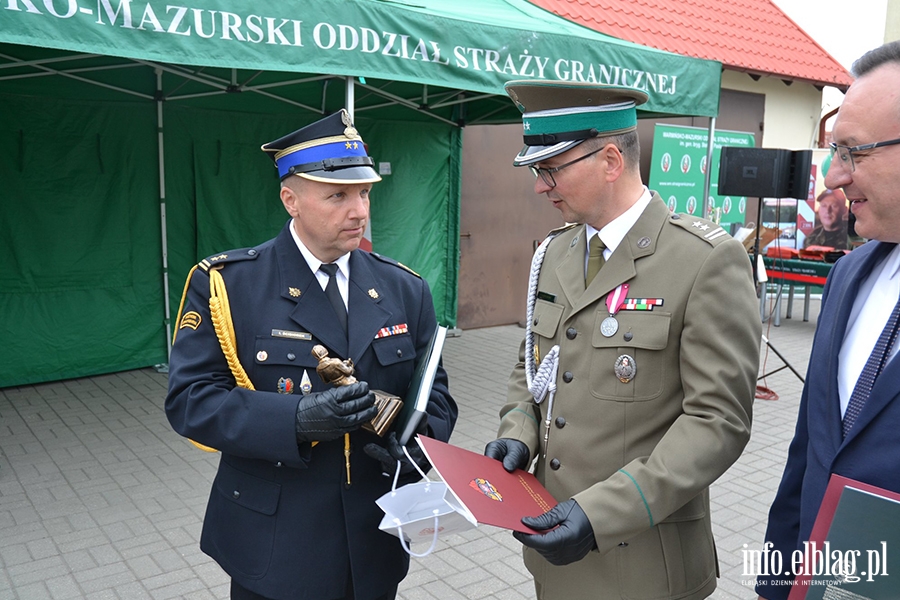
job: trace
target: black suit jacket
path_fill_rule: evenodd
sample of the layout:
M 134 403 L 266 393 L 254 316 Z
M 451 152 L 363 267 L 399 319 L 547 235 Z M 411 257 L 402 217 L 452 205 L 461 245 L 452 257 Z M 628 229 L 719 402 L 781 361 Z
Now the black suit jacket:
M 242 586 L 269 598 L 343 598 L 351 572 L 356 599 L 376 597 L 398 583 L 408 571 L 408 558 L 396 538 L 377 529 L 383 514 L 374 501 L 390 489 L 392 479 L 382 474 L 380 464 L 366 455 L 362 447 L 371 442 L 384 443 L 382 438 L 361 429 L 351 433 L 351 486 L 346 484 L 344 439 L 298 446 L 295 435 L 295 416 L 305 372 L 315 392 L 326 389 L 315 370 L 317 363 L 310 350 L 318 343 L 328 348 L 330 356 L 353 359 L 356 377 L 373 388 L 403 397 L 413 374 L 417 356 L 424 352 L 436 325 L 432 297 L 424 280 L 391 260 L 358 250 L 351 252 L 347 340 L 326 297 L 290 235 L 290 220 L 279 236 L 255 248 L 227 252 L 205 260 L 189 279 L 172 350 L 166 411 L 173 428 L 182 435 L 222 451 L 221 461 L 209 500 L 201 538 L 201 549 L 212 557 Z M 226 284 L 239 358 L 256 391 L 237 387 L 209 318 L 210 268 L 219 268 Z M 428 409 L 429 436 L 448 441 L 458 410 L 449 393 L 446 372 L 441 368 L 436 376 Z M 375 338 L 381 329 L 405 325 L 407 332 Z

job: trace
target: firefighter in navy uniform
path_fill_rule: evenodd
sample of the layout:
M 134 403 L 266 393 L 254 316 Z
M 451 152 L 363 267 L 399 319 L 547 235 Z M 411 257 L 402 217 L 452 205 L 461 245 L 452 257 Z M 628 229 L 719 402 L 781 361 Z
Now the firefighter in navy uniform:
M 205 259 L 188 275 L 173 342 L 166 412 L 173 429 L 199 445 L 221 451 L 221 459 L 210 495 L 200 545 L 232 577 L 232 599 L 392 599 L 408 568 L 408 558 L 397 538 L 377 529 L 383 514 L 374 501 L 390 489 L 394 470 L 400 462 L 401 483 L 418 477 L 392 433 L 381 437 L 361 427 L 376 414 L 372 389 L 403 397 L 412 378 L 417 357 L 425 351 L 437 322 L 428 283 L 395 261 L 357 249 L 369 217 L 369 189 L 380 179 L 347 112 L 343 110 L 262 147 L 273 158 L 282 180 L 280 197 L 291 218 L 277 237 L 253 248 L 225 252 Z M 422 433 L 447 442 L 458 414 L 442 367 L 435 379 Z M 311 350 L 321 344 L 335 357 L 353 364 L 358 382 L 339 387 L 324 383 L 316 373 L 318 360 Z M 425 469 L 430 468 L 420 451 L 410 445 L 410 455 Z

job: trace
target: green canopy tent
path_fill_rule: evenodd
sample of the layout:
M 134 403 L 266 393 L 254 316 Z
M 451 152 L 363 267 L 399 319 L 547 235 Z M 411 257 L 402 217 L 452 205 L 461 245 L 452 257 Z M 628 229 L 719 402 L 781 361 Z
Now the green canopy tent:
M 503 82 L 520 77 L 596 81 L 642 88 L 651 95 L 642 116 L 717 114 L 721 65 L 656 51 L 610 38 L 558 18 L 522 0 L 306 1 L 289 3 L 199 0 L 188 5 L 128 0 L 5 0 L 0 6 L 0 333 L 0 386 L 96 374 L 166 362 L 170 325 L 187 271 L 199 258 L 230 248 L 256 244 L 275 235 L 287 218 L 277 200 L 277 177 L 258 145 L 347 105 L 385 178 L 373 191 L 371 236 L 374 249 L 408 264 L 430 281 L 440 321 L 455 325 L 461 132 L 465 124 L 517 122 L 520 114 L 503 93 Z

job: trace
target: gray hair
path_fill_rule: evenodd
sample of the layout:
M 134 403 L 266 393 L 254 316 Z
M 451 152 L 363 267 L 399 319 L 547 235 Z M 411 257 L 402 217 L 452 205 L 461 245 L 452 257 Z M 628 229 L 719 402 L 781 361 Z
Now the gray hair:
M 854 77 L 858 78 L 887 63 L 895 63 L 900 66 L 900 39 L 883 45 L 867 52 L 853 63 L 851 70 Z

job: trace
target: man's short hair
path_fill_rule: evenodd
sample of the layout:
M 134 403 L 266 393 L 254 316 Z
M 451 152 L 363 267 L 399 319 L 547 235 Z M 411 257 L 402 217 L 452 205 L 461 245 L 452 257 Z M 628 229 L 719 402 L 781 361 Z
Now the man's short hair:
M 619 149 L 623 156 L 627 170 L 639 169 L 640 157 L 640 146 L 638 132 L 634 130 L 624 133 L 612 136 L 599 136 L 589 139 L 584 142 L 585 149 L 589 151 L 600 149 L 607 144 L 611 143 Z
M 854 62 L 851 69 L 852 74 L 858 78 L 887 63 L 895 63 L 900 66 L 900 40 L 887 43 L 866 53 Z

